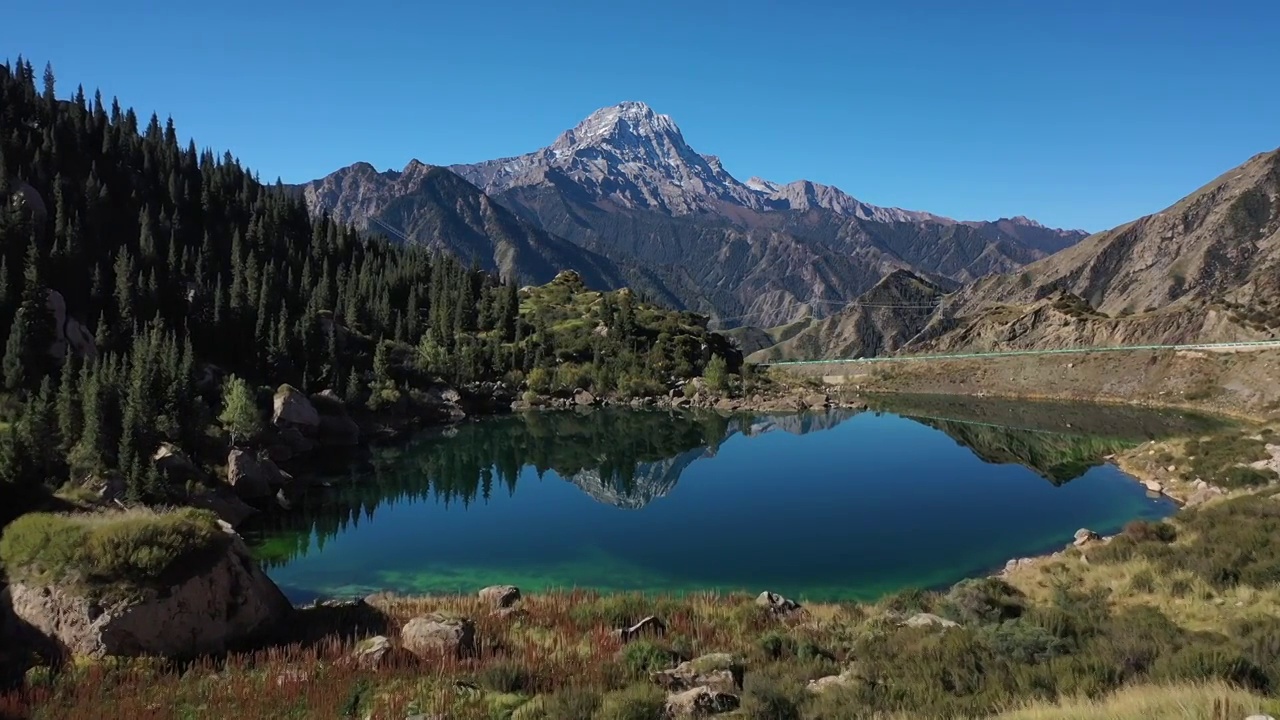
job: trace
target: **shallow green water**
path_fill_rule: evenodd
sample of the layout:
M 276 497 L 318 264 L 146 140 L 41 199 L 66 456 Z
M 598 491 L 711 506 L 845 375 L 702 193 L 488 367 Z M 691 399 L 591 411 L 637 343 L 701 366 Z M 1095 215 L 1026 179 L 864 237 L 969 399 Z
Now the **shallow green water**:
M 1080 406 L 968 402 L 919 398 L 890 412 L 836 412 L 781 416 L 733 416 L 626 411 L 544 413 L 488 419 L 421 435 L 405 445 L 381 449 L 331 482 L 332 489 L 311 494 L 296 512 L 270 519 L 248 534 L 269 573 L 294 601 L 388 590 L 407 593 L 468 592 L 492 583 L 515 583 L 527 591 L 567 587 L 652 591 L 773 591 L 808 599 L 871 599 L 903 588 L 940 586 L 1000 566 L 1008 559 L 1060 547 L 1080 526 L 1111 533 L 1133 518 L 1161 518 L 1176 509 L 1168 499 L 1148 497 L 1143 488 L 1100 459 L 1129 444 L 1198 426 L 1202 418 Z

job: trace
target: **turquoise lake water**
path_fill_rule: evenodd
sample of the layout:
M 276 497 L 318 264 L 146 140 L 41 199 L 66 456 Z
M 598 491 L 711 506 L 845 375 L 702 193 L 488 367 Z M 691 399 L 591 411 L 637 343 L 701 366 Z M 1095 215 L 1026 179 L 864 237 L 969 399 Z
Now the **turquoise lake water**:
M 247 534 L 273 578 L 295 602 L 388 590 L 403 593 L 470 592 L 489 584 L 512 583 L 527 591 L 575 587 L 607 590 L 776 592 L 808 600 L 871 599 L 908 587 L 939 587 L 1001 566 L 1007 559 L 1061 548 L 1081 526 L 1112 533 L 1132 519 L 1160 519 L 1176 510 L 1171 500 L 1152 496 L 1101 457 L 1122 447 L 1183 428 L 1196 418 L 1153 414 L 1107 417 L 1105 408 L 1041 406 L 1030 416 L 1023 405 L 975 411 L 942 406 L 952 417 L 931 415 L 938 409 L 727 417 L 634 411 L 563 412 L 485 419 L 442 431 L 425 432 L 405 445 L 377 449 L 342 474 L 325 478 L 333 488 L 310 494 L 295 512 L 271 518 Z

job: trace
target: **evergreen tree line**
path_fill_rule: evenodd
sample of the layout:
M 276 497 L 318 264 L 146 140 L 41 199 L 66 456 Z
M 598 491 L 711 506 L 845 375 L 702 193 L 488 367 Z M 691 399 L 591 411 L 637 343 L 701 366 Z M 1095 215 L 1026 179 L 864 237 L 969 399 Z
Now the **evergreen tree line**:
M 229 372 L 256 386 L 290 383 L 311 393 L 325 388 L 375 408 L 438 379 L 465 382 L 553 368 L 571 356 L 580 361 L 617 356 L 640 368 L 647 362 L 631 308 L 607 310 L 621 330 L 558 352 L 550 328 L 522 318 L 516 285 L 423 247 L 401 247 L 309 213 L 301 196 L 280 185 L 266 186 L 234 157 L 180 143 L 172 120 L 162 123 L 155 113 L 143 124 L 132 110 L 77 89 L 70 99 L 57 99 L 54 72 L 47 66 L 39 83 L 31 62 L 21 60 L 0 67 L 0 328 L 9 328 L 0 368 L 6 397 L 3 412 L 11 427 L 0 448 L 0 477 L 15 485 L 53 485 L 61 479 L 120 474 L 137 499 L 163 494 L 150 457 L 164 441 L 199 451 L 222 404 L 221 376 Z M 49 290 L 62 294 L 69 316 L 83 322 L 95 336 L 92 350 L 59 357 L 49 351 L 58 332 L 50 309 Z M 703 357 L 667 337 L 685 372 L 699 371 Z

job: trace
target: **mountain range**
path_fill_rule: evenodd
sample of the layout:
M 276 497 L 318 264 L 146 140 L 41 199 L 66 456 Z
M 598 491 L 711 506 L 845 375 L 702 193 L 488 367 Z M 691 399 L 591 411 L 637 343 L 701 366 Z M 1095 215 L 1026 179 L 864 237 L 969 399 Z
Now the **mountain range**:
M 833 187 L 804 180 L 783 184 L 756 178 L 741 182 L 726 171 L 717 157 L 695 152 L 672 119 L 639 102 L 626 102 L 596 111 L 544 148 L 523 155 L 443 168 L 412 161 L 402 171 L 381 171 L 361 162 L 299 187 L 312 210 L 403 241 L 438 247 L 525 282 L 548 282 L 558 269 L 576 269 L 590 285 L 606 289 L 628 285 L 665 304 L 709 314 L 724 327 L 740 325 L 771 326 L 829 314 L 876 286 L 885 276 L 902 269 L 943 288 L 1014 270 L 1075 244 L 1087 235 L 1083 231 L 1049 229 L 1022 216 L 988 221 L 959 221 L 930 213 L 869 205 Z

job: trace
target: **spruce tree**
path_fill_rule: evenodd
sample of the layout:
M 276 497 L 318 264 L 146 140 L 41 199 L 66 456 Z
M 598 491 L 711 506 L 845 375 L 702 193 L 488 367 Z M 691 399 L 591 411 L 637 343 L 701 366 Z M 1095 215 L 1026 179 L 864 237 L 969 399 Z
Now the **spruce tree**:
M 59 449 L 64 455 L 69 453 L 71 449 L 79 440 L 83 413 L 80 403 L 80 378 L 74 356 L 68 356 L 63 365 L 56 401 L 56 410 L 58 427 Z

